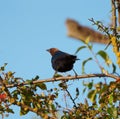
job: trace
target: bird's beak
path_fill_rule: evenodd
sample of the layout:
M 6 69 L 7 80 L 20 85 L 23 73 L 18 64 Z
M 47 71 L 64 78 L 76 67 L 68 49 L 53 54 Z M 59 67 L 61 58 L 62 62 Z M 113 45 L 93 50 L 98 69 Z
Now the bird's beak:
M 45 50 L 49 52 L 50 52 L 50 49 Z

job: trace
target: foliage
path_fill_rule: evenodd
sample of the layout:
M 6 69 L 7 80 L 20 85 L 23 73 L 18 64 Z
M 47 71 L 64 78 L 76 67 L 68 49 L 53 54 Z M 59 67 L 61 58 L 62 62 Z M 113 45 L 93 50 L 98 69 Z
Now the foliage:
M 117 119 L 120 114 L 119 99 L 120 101 L 120 85 L 119 80 L 114 81 L 110 81 L 108 84 L 105 82 L 99 82 L 95 84 L 94 81 L 90 82 L 83 82 L 84 90 L 83 88 L 83 93 L 87 93 L 87 97 L 84 102 L 81 102 L 77 101 L 81 95 L 80 89 L 79 85 L 75 90 L 75 95 L 73 96 L 71 92 L 69 90 L 70 84 L 69 86 L 69 81 L 67 80 L 62 81 L 57 84 L 57 88 L 54 88 L 48 89 L 47 84 L 42 82 L 43 83 L 33 83 L 34 81 L 38 81 L 40 76 L 36 76 L 35 78 L 28 80 L 24 81 L 22 78 L 15 77 L 14 75 L 15 73 L 10 71 L 6 72 L 5 71 L 6 64 L 0 68 L 1 75 L 0 80 L 1 80 L 0 93 L 0 114 L 9 113 L 14 113 L 14 111 L 11 107 L 11 105 L 16 105 L 20 107 L 20 114 L 21 116 L 26 114 L 30 111 L 34 112 L 35 113 L 45 119 L 51 118 L 55 119 L 59 117 L 59 118 L 66 119 L 75 119 L 79 118 L 83 119 L 87 118 L 90 119 L 94 118 L 95 119 L 101 119 L 104 117 L 107 119 Z M 88 40 L 82 43 L 85 45 L 79 47 L 76 52 L 77 53 L 78 53 L 82 50 L 88 49 L 87 50 L 93 55 L 83 60 L 82 65 L 82 73 L 86 73 L 85 70 L 85 65 L 90 62 L 88 61 L 93 61 L 97 64 L 101 71 L 101 73 L 105 73 L 110 72 L 106 69 L 101 65 L 100 66 L 100 61 L 104 61 L 106 66 L 109 67 L 113 67 L 113 64 L 114 64 L 113 73 L 117 72 L 116 71 L 116 64 L 113 63 L 108 54 L 105 51 L 101 50 L 95 53 L 94 54 L 93 47 L 93 46 Z M 71 108 L 67 107 L 63 107 L 62 103 L 59 103 L 57 100 L 62 92 L 66 93 L 65 101 L 67 97 L 72 102 L 70 106 L 72 106 Z M 9 86 L 14 83 L 14 84 L 13 88 Z M 102 59 L 99 60 L 98 56 L 100 56 Z M 61 116 L 57 116 L 61 114 Z

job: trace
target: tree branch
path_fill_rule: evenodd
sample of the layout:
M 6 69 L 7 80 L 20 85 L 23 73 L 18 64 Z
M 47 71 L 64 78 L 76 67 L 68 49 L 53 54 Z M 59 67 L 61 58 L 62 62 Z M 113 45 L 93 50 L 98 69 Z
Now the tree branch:
M 112 25 L 113 29 L 113 33 L 116 37 L 117 32 L 116 29 L 117 25 L 117 21 L 116 10 L 116 2 L 115 4 L 116 0 L 111 0 L 112 6 Z
M 109 77 L 115 79 L 117 81 L 119 81 L 120 79 L 120 77 L 112 74 L 85 74 L 85 75 L 71 76 L 64 77 L 60 77 L 53 79 L 55 78 L 50 78 L 41 80 L 40 78 L 40 80 L 32 81 L 31 84 L 43 83 L 48 82 L 55 82 L 53 81 L 57 82 L 55 81 L 69 80 L 81 79 L 86 78 L 91 78 L 100 77 L 98 78 L 105 77 Z M 26 81 L 26 82 L 15 84 L 9 84 L 5 86 L 8 88 L 10 88 L 20 86 L 27 85 L 31 83 L 29 82 Z
M 117 4 L 118 14 L 118 22 L 120 28 L 120 0 L 117 0 Z

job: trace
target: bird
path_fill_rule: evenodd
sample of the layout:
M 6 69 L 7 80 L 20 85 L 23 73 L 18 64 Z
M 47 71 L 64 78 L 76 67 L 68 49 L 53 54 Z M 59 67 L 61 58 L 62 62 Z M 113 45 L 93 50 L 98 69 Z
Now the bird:
M 76 58 L 78 57 L 74 55 L 72 55 L 70 54 L 62 51 L 56 48 L 49 48 L 51 49 L 47 49 L 47 50 L 51 55 L 52 56 L 51 61 L 53 69 L 57 72 L 55 73 L 60 72 L 65 72 L 69 71 L 73 69 L 74 73 L 75 71 L 73 68 L 74 64 L 76 60 L 80 60 Z M 75 73 L 76 75 L 78 74 L 76 73 Z

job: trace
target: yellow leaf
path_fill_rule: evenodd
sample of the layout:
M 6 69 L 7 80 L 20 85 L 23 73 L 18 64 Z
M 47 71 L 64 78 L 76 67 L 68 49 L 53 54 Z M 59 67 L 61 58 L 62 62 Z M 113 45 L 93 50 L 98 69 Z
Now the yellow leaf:
M 107 72 L 103 67 L 102 69 L 102 73 L 107 75 L 108 74 L 108 70 Z
M 22 104 L 19 102 L 17 102 L 17 105 L 20 106 Z
M 28 107 L 25 107 L 24 110 L 27 111 L 28 109 Z
M 10 103 L 14 103 L 15 101 L 15 99 L 14 98 L 10 98 L 9 101 Z
M 85 42 L 87 45 L 90 41 L 90 37 L 87 37 L 85 41 Z
M 33 111 L 36 112 L 38 111 L 38 108 L 34 107 L 36 108 L 33 108 Z

